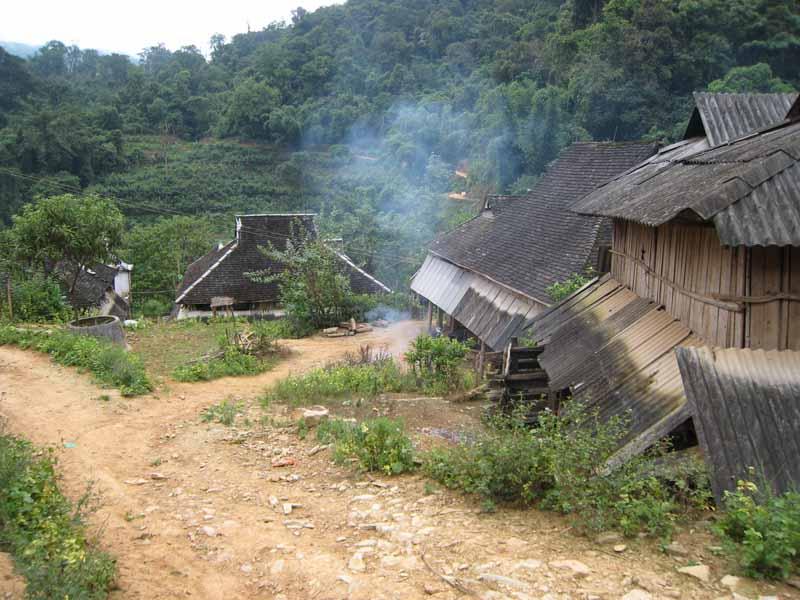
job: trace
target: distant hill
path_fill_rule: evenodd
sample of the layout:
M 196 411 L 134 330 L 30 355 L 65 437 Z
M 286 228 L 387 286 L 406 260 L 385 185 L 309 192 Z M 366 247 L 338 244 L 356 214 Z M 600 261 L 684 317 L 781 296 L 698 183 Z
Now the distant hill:
M 39 47 L 40 46 L 14 42 L 0 41 L 0 46 L 4 48 L 8 52 L 22 58 L 28 58 L 36 53 Z

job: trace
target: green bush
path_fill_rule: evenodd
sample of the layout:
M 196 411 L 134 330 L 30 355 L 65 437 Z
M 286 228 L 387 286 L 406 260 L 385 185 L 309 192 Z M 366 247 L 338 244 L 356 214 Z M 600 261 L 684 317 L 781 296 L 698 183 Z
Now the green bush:
M 173 305 L 172 301 L 156 298 L 149 298 L 140 304 L 139 311 L 143 317 L 154 318 L 165 316 L 169 314 L 172 309 Z
M 173 371 L 173 378 L 178 381 L 189 382 L 206 381 L 229 376 L 255 375 L 271 369 L 275 364 L 273 360 L 260 358 L 253 355 L 246 354 L 233 347 L 228 347 L 222 356 L 204 361 L 180 366 Z
M 243 407 L 242 403 L 237 403 L 225 398 L 222 402 L 211 406 L 204 410 L 201 415 L 202 422 L 215 422 L 230 426 L 234 424 L 237 415 L 243 413 Z
M 405 433 L 402 422 L 383 417 L 358 423 L 335 420 L 324 421 L 318 426 L 317 437 L 321 443 L 334 443 L 334 459 L 340 463 L 354 459 L 364 471 L 382 472 L 389 475 L 396 475 L 414 470 L 413 450 L 411 441 Z
M 152 385 L 147 376 L 140 357 L 120 347 L 93 337 L 75 335 L 62 330 L 49 331 L 20 329 L 3 325 L 0 329 L 0 345 L 14 345 L 50 354 L 57 363 L 86 370 L 92 373 L 98 382 L 118 388 L 124 396 L 133 396 L 143 394 L 152 390 Z
M 46 600 L 55 598 L 97 600 L 106 598 L 115 576 L 115 564 L 112 558 L 95 547 L 88 538 L 79 511 L 74 511 L 70 503 L 60 492 L 57 486 L 54 461 L 49 454 L 42 455 L 28 442 L 6 435 L 0 435 L 0 544 L 13 555 L 16 567 L 26 579 L 26 598 Z
M 13 305 L 14 317 L 15 321 L 28 322 L 65 321 L 70 318 L 70 309 L 63 296 L 58 282 L 39 273 L 27 276 L 23 279 L 18 278 L 14 280 L 13 289 Z
M 546 291 L 553 302 L 558 302 L 570 295 L 588 283 L 595 275 L 591 270 L 585 274 L 574 273 L 564 281 L 555 283 L 547 287 Z
M 800 493 L 791 492 L 775 496 L 766 484 L 762 493 L 754 483 L 740 481 L 736 492 L 726 492 L 724 499 L 724 512 L 715 530 L 722 537 L 728 550 L 738 561 L 746 575 L 758 578 L 783 579 L 800 569 Z
M 413 341 L 409 350 L 405 355 L 405 359 L 411 367 L 421 387 L 435 393 L 443 393 L 457 389 L 463 389 L 471 385 L 475 382 L 471 377 L 471 372 L 460 369 L 469 348 L 466 344 L 446 337 L 439 337 L 435 338 L 427 335 L 421 335 Z
M 567 402 L 558 417 L 549 412 L 540 415 L 537 428 L 528 427 L 519 416 L 497 417 L 476 439 L 463 442 L 454 447 L 433 449 L 425 458 L 425 469 L 428 475 L 448 487 L 479 495 L 488 506 L 501 501 L 524 506 L 537 504 L 541 507 L 571 515 L 577 529 L 584 532 L 616 529 L 629 536 L 644 530 L 659 535 L 668 535 L 675 519 L 681 514 L 697 506 L 703 506 L 708 498 L 707 480 L 702 469 L 694 466 L 680 470 L 676 467 L 659 469 L 654 455 L 638 457 L 609 472 L 605 465 L 626 433 L 625 423 L 618 418 L 603 422 L 577 402 Z
M 264 397 L 264 403 L 285 402 L 295 405 L 313 403 L 321 400 L 355 395 L 372 398 L 382 393 L 392 392 L 413 391 L 415 387 L 413 379 L 401 370 L 395 361 L 390 358 L 365 364 L 338 364 L 312 370 L 302 375 L 290 376 L 279 381 Z

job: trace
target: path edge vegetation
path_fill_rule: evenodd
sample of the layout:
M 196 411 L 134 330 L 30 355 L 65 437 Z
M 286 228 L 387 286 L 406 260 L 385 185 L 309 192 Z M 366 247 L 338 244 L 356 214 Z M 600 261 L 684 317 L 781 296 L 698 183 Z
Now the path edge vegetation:
M 59 491 L 56 470 L 57 462 L 52 449 L 40 450 L 26 440 L 7 434 L 0 429 L 0 547 L 10 552 L 14 560 L 15 568 L 26 580 L 26 598 L 41 600 L 54 598 L 94 600 L 104 599 L 113 586 L 116 575 L 115 559 L 99 548 L 88 532 L 84 520 L 91 498 L 91 488 L 74 505 Z

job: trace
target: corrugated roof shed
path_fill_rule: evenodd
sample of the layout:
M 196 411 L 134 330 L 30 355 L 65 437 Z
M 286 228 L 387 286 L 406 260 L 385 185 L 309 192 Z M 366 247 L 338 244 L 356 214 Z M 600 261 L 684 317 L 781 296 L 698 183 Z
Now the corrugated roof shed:
M 252 281 L 245 273 L 268 270 L 272 273 L 279 273 L 283 268 L 281 264 L 267 258 L 258 248 L 271 245 L 278 250 L 285 250 L 288 239 L 301 240 L 305 235 L 313 239 L 317 234 L 313 213 L 293 214 L 240 215 L 236 217 L 237 229 L 237 238 L 221 248 L 213 250 L 196 261 L 189 266 L 179 287 L 176 303 L 186 305 L 207 305 L 215 297 L 232 297 L 235 303 L 277 302 L 279 298 L 278 283 L 260 283 Z M 377 293 L 387 291 L 387 287 L 357 267 L 343 254 L 336 252 L 345 272 L 350 276 L 351 288 L 357 293 Z
M 454 318 L 466 328 L 485 342 L 490 349 L 497 350 L 504 348 L 509 340 L 526 320 L 541 309 L 536 303 L 485 278 L 432 255 L 428 255 L 412 283 L 412 290 L 421 294 Z
M 510 289 L 544 304 L 550 304 L 547 287 L 585 269 L 590 260 L 600 235 L 610 236 L 609 230 L 602 227 L 603 219 L 581 216 L 569 210 L 573 202 L 609 179 L 634 166 L 653 154 L 656 146 L 646 143 L 579 142 L 568 147 L 542 177 L 527 196 L 490 198 L 490 208 L 454 230 L 439 237 L 430 247 L 431 253 L 458 266 L 482 275 Z
M 545 349 L 538 360 L 549 376 L 551 388 L 570 388 L 574 399 L 584 402 L 590 409 L 596 409 L 603 420 L 616 416 L 630 417 L 629 432 L 618 455 L 617 461 L 644 450 L 689 417 L 674 351 L 675 346 L 700 344 L 690 330 L 656 304 L 640 297 L 607 274 L 534 318 L 527 328 L 527 335 Z
M 677 349 L 677 358 L 696 431 L 712 474 L 712 485 L 717 501 L 721 500 L 725 490 L 736 490 L 737 480 L 750 480 L 760 485 L 762 476 L 778 493 L 800 488 L 800 352 L 699 347 Z
M 800 245 L 800 121 L 788 121 L 775 127 L 757 132 L 734 142 L 687 155 L 686 148 L 697 142 L 688 142 L 665 149 L 645 163 L 594 191 L 575 204 L 574 210 L 583 214 L 627 219 L 656 227 L 678 216 L 700 220 L 713 220 L 722 243 L 728 245 Z
M 798 97 L 798 93 L 767 93 L 763 94 L 749 93 L 720 93 L 694 92 L 695 107 L 686 132 L 686 138 L 705 135 L 708 139 L 712 147 L 738 138 L 753 131 L 782 121 L 793 104 Z

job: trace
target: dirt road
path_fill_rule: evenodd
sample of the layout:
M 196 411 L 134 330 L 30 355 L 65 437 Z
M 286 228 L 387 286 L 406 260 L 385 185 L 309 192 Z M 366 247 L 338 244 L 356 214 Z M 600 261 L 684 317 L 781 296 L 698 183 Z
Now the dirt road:
M 256 423 L 261 411 L 254 400 L 275 380 L 336 358 L 366 342 L 378 346 L 412 338 L 417 324 L 397 324 L 393 329 L 351 338 L 291 341 L 292 355 L 272 372 L 253 377 L 194 384 L 173 384 L 153 396 L 125 400 L 112 392 L 110 402 L 98 398 L 108 392 L 92 384 L 87 376 L 53 364 L 46 356 L 6 347 L 0 348 L 0 412 L 7 418 L 7 428 L 39 444 L 59 447 L 59 468 L 65 493 L 77 499 L 92 480 L 101 504 L 90 520 L 104 548 L 118 558 L 119 586 L 111 598 L 282 599 L 463 598 L 618 598 L 635 589 L 647 590 L 653 597 L 714 598 L 732 594 L 717 581 L 726 571 L 706 547 L 714 541 L 703 532 L 691 534 L 693 556 L 677 561 L 659 552 L 655 540 L 627 541 L 624 553 L 569 534 L 563 520 L 542 512 L 501 510 L 492 515 L 480 514 L 475 505 L 454 494 L 426 489 L 422 477 L 370 479 L 332 464 L 327 450 L 310 455 L 314 440 L 300 440 L 292 429 L 280 425 L 289 418 L 282 407 L 274 407 L 269 423 Z M 200 411 L 228 396 L 249 403 L 253 423 L 232 428 L 199 422 Z M 436 399 L 421 406 L 409 402 L 402 410 L 427 412 L 447 424 L 450 415 L 466 410 Z M 712 565 L 712 579 L 706 584 L 675 572 L 690 559 Z M 789 588 L 745 583 L 741 592 L 754 598 L 760 593 L 798 598 Z M 584 567 L 559 560 L 580 561 Z

